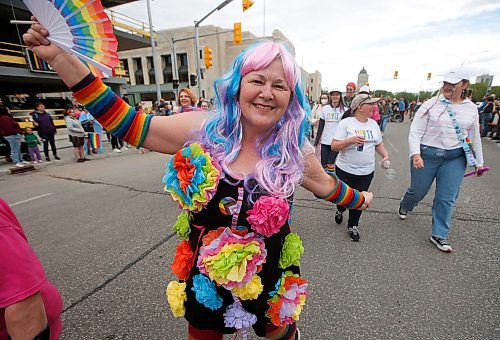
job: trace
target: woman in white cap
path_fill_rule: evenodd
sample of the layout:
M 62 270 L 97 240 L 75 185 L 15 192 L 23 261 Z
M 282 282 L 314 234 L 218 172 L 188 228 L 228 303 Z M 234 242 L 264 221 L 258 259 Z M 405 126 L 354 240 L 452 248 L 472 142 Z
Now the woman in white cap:
M 410 129 L 409 140 L 411 182 L 399 206 L 398 214 L 401 219 L 406 219 L 407 215 L 426 195 L 435 179 L 436 185 L 435 195 L 432 207 L 432 231 L 430 240 L 440 250 L 444 252 L 451 252 L 452 248 L 447 239 L 450 229 L 453 210 L 466 169 L 467 164 L 475 167 L 477 176 L 481 176 L 483 164 L 482 147 L 479 130 L 479 120 L 476 106 L 466 97 L 469 84 L 468 76 L 459 71 L 448 73 L 444 78 L 442 87 L 439 95 L 426 101 L 416 113 Z M 471 152 L 471 145 L 476 155 Z
M 331 149 L 339 152 L 336 162 L 336 172 L 337 176 L 352 187 L 361 190 L 367 190 L 369 187 L 373 178 L 375 169 L 375 151 L 383 158 L 382 162 L 389 161 L 389 155 L 384 145 L 380 129 L 377 123 L 371 118 L 373 106 L 381 99 L 374 98 L 367 94 L 359 94 L 351 101 L 351 116 L 340 121 L 333 135 L 333 140 L 331 143 Z M 352 241 L 359 241 L 360 237 L 358 226 L 361 213 L 355 210 L 349 209 L 349 217 L 347 225 L 349 234 Z M 338 225 L 343 222 L 343 213 L 347 208 L 337 205 L 337 211 L 335 217 L 335 221 Z
M 341 90 L 335 89 L 329 92 L 330 98 L 330 104 L 323 106 L 323 107 L 319 116 L 319 125 L 314 144 L 315 148 L 321 142 L 321 162 L 322 166 L 325 170 L 332 171 L 335 169 L 335 160 L 338 154 L 337 151 L 332 150 L 331 145 L 334 133 L 344 114 L 348 109 L 343 102 Z

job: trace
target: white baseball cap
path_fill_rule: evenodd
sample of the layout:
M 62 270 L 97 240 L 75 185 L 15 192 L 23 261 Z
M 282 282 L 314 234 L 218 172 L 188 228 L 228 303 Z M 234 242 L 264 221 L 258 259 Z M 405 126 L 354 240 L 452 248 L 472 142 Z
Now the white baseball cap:
M 369 92 L 371 92 L 369 87 L 370 86 L 364 85 L 359 88 L 359 92 L 357 93 L 364 93 L 362 92 L 369 94 L 371 93 Z
M 467 74 L 461 70 L 451 70 L 444 76 L 443 81 L 452 84 L 456 84 L 463 80 L 465 80 L 469 81 L 469 75 Z

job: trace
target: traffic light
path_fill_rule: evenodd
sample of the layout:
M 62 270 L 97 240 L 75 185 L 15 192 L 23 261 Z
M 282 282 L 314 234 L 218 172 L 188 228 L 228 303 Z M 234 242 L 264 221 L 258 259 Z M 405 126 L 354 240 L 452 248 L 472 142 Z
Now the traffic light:
M 394 79 L 397 79 L 398 77 L 398 71 L 396 71 L 398 70 L 394 71 Z
M 427 80 L 431 80 L 431 77 L 432 75 L 430 71 L 427 75 Z
M 241 23 L 234 23 L 234 34 L 233 41 L 234 39 L 234 44 L 241 44 L 242 40 Z
M 254 1 L 250 0 L 242 0 L 243 11 L 245 11 L 251 7 L 254 3 Z
M 204 49 L 204 60 L 206 69 L 208 69 L 213 66 L 212 59 L 212 51 L 207 44 L 206 46 L 205 44 Z
M 197 86 L 197 75 L 195 74 L 190 74 L 190 78 L 189 76 L 190 82 L 190 86 L 193 87 Z

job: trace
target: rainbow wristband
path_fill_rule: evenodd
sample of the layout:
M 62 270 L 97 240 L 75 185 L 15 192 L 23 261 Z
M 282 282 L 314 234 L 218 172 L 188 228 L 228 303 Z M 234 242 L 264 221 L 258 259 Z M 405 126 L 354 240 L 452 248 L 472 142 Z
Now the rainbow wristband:
M 357 190 L 350 187 L 339 179 L 338 178 L 335 173 L 326 171 L 333 178 L 334 182 L 334 188 L 330 193 L 325 196 L 316 196 L 327 201 L 334 203 L 338 205 L 344 206 L 349 209 L 359 209 L 363 204 L 365 200 L 361 192 Z
M 134 109 L 130 106 L 118 96 L 107 86 L 101 80 L 90 73 L 85 78 L 72 88 L 73 95 L 80 103 L 84 105 L 94 118 L 100 123 L 113 135 L 137 147 L 141 147 L 147 134 L 151 120 L 153 116 L 146 114 L 137 114 Z

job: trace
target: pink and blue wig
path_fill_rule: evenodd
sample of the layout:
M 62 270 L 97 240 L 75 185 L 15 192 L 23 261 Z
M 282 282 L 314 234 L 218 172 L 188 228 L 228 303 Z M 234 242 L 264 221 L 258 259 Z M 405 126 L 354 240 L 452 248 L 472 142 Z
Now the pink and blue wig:
M 250 191 L 264 193 L 284 198 L 290 198 L 294 191 L 296 185 L 303 180 L 304 160 L 301 153 L 301 149 L 306 140 L 306 133 L 310 126 L 308 122 L 308 116 L 310 112 L 308 101 L 301 89 L 301 71 L 294 59 L 283 44 L 269 41 L 263 41 L 250 46 L 237 57 L 230 71 L 214 82 L 218 111 L 202 128 L 203 143 L 219 161 L 223 169 L 230 174 L 230 165 L 237 159 L 242 143 L 241 111 L 239 103 L 239 91 L 242 78 L 250 72 L 263 69 L 270 65 L 278 57 L 282 62 L 286 81 L 292 93 L 288 106 L 283 116 L 270 130 L 266 137 L 258 142 L 257 148 L 262 160 L 257 163 L 254 173 L 245 179 L 245 185 Z M 258 185 L 249 185 L 256 181 Z

